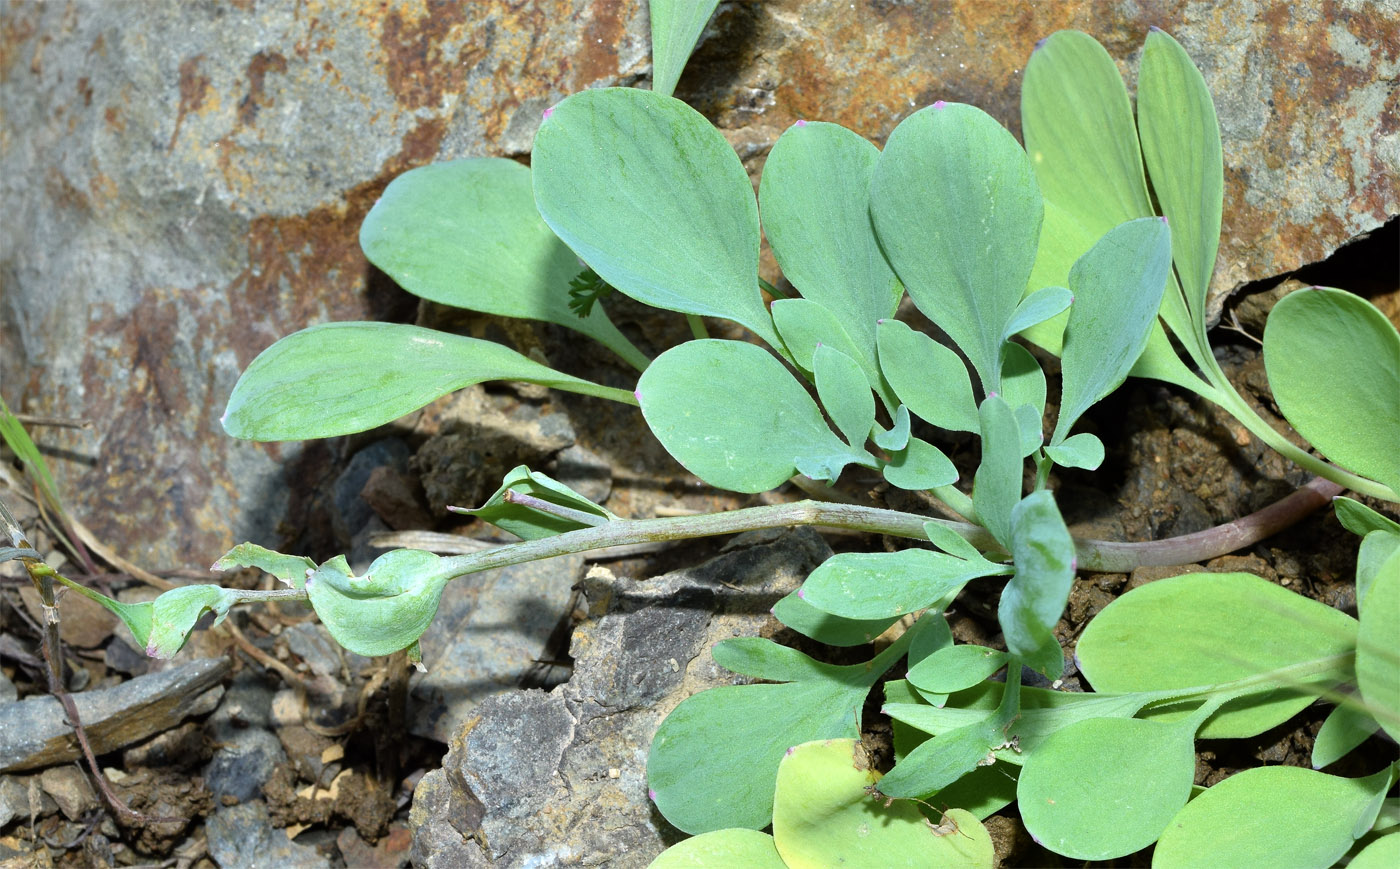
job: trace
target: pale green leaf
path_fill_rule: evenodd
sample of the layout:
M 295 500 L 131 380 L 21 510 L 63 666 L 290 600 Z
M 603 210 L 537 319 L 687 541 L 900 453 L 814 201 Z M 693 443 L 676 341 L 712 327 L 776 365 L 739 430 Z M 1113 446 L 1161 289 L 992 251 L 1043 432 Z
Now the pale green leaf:
M 978 521 L 1003 545 L 1009 545 L 1012 509 L 1021 500 L 1023 460 L 1019 427 L 1010 407 L 1000 396 L 992 395 L 983 401 L 979 413 L 982 438 L 982 458 L 974 479 L 973 502 Z
M 871 643 L 900 617 L 896 616 L 868 620 L 843 618 L 818 609 L 799 597 L 799 590 L 786 595 L 775 604 L 770 612 L 784 625 L 824 644 L 839 647 L 847 647 Z
M 1365 606 L 1361 612 L 1355 663 L 1357 683 L 1366 709 L 1393 739 L 1400 739 L 1400 648 L 1395 640 L 1400 636 L 1400 551 L 1391 554 L 1380 568 L 1368 592 Z
M 579 317 L 569 306 L 568 284 L 581 270 L 577 257 L 547 226 L 536 210 L 529 168 L 512 160 L 500 158 L 473 158 L 439 162 L 412 169 L 393 180 L 366 216 L 360 230 L 360 244 L 365 256 L 406 290 L 431 301 L 501 316 L 547 321 L 576 329 L 609 347 L 640 369 L 648 362 L 615 327 L 597 304 L 587 317 Z
M 983 111 L 967 105 L 938 103 L 906 118 L 893 130 L 877 163 L 871 186 L 871 216 L 886 256 L 917 306 L 967 354 L 987 391 L 999 391 L 1002 337 L 1029 279 L 1042 221 L 1042 198 L 1024 151 L 1009 132 Z
M 649 0 L 651 27 L 653 67 L 652 76 L 652 91 L 668 96 L 672 94 L 687 61 L 706 25 L 718 4 L 718 0 Z
M 883 475 L 889 483 L 903 489 L 913 491 L 936 488 L 956 482 L 959 476 L 957 469 L 944 453 L 936 447 L 918 438 L 909 437 L 904 448 L 892 451 L 889 460 L 882 468 Z
M 967 688 L 989 678 L 1004 666 L 1008 658 L 1007 653 L 971 644 L 958 644 L 939 649 L 909 668 L 906 679 L 921 691 L 948 694 Z
M 1311 758 L 1313 769 L 1322 769 L 1350 753 L 1379 729 L 1379 723 L 1360 705 L 1350 698 L 1334 708 L 1324 721 L 1314 740 Z
M 858 450 L 863 449 L 875 423 L 876 406 L 867 377 L 855 360 L 839 350 L 825 345 L 816 347 L 813 359 L 813 370 L 819 399 L 828 416 L 850 446 Z
M 911 413 L 938 427 L 952 430 L 978 432 L 977 408 L 967 367 L 956 352 L 898 320 L 886 319 L 878 324 L 877 332 L 880 368 L 890 386 Z
M 748 869 L 788 869 L 777 851 L 773 838 L 769 834 L 745 828 L 730 828 L 710 832 L 683 840 L 668 848 L 649 864 L 648 869 L 734 869 L 739 866 Z
M 305 587 L 312 605 L 320 619 L 337 642 L 350 651 L 368 657 L 388 654 L 412 646 L 431 623 L 436 614 L 443 589 L 456 572 L 443 566 L 443 560 L 433 553 L 416 550 L 393 550 L 378 557 L 361 577 L 353 576 L 341 555 L 324 563 L 306 580 Z
M 775 348 L 781 347 L 757 284 L 759 228 L 756 202 L 747 173 L 723 135 L 704 117 L 684 103 L 659 93 L 629 88 L 585 89 L 565 99 L 549 112 L 534 140 L 532 163 L 535 197 L 540 213 L 552 229 L 609 284 L 644 304 L 694 315 L 724 317 L 746 326 Z
M 1080 432 L 1069 437 L 1057 444 L 1048 445 L 1045 449 L 1045 454 L 1057 464 L 1063 467 L 1083 468 L 1089 470 L 1097 470 L 1105 458 L 1105 446 L 1098 437 L 1088 432 Z
M 302 588 L 308 574 L 316 568 L 314 561 L 303 556 L 285 555 L 248 542 L 236 546 L 215 562 L 210 569 L 216 571 L 226 571 L 244 567 L 254 567 L 277 578 L 293 588 Z
M 506 474 L 501 485 L 480 508 L 462 511 L 527 540 L 537 539 L 603 524 L 617 518 L 614 514 L 548 476 L 519 465 Z M 506 492 L 515 492 L 540 499 L 572 512 L 567 516 L 554 512 L 548 512 L 526 505 L 506 500 Z
M 1009 545 L 1016 571 L 1002 594 L 998 608 L 998 617 L 1008 650 L 1034 669 L 1053 679 L 1059 676 L 1063 668 L 1063 655 L 1053 631 L 1067 602 L 1076 571 L 1074 544 L 1050 490 L 1039 490 L 1021 500 L 1011 511 Z
M 1074 297 L 1067 288 L 1058 286 L 1048 286 L 1030 293 L 1019 303 L 1005 329 L 1003 339 L 1007 340 L 1027 329 L 1034 327 L 1067 310 Z
M 821 610 L 852 619 L 872 619 L 896 616 L 926 608 L 960 588 L 972 579 L 1009 572 L 1010 568 L 981 559 L 967 560 L 931 550 L 909 549 L 891 553 L 841 553 L 827 560 L 808 576 L 800 592 L 802 599 Z
M 354 433 L 388 423 L 458 389 L 488 380 L 518 380 L 631 403 L 629 393 L 557 372 L 499 344 L 408 325 L 371 322 L 339 322 L 313 326 L 280 339 L 253 360 L 235 385 L 221 421 L 226 432 L 235 437 L 261 441 L 298 440 Z

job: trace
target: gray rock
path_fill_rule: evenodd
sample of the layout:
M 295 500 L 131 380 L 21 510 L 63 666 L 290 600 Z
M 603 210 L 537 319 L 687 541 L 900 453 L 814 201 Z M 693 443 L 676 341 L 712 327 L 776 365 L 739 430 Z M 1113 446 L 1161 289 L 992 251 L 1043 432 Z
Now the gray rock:
M 600 504 L 606 501 L 612 489 L 611 467 L 605 459 L 585 447 L 575 444 L 559 453 L 555 458 L 551 472 L 551 476 L 593 502 Z
M 411 692 L 410 727 L 412 733 L 446 742 L 485 698 L 516 687 L 537 668 L 549 637 L 568 612 L 571 590 L 582 568 L 583 556 L 575 555 L 468 575 L 448 583 L 435 621 L 420 641 L 427 673 L 416 677 Z
M 645 760 L 652 735 L 663 717 L 684 698 L 704 688 L 743 681 L 714 664 L 706 649 L 721 638 L 757 635 L 769 618 L 768 609 L 831 553 L 820 537 L 809 529 L 795 529 L 768 543 L 726 553 L 701 566 L 643 582 L 618 579 L 602 567 L 591 570 L 582 587 L 591 607 L 589 619 L 575 629 L 571 648 L 576 660 L 572 679 L 550 691 L 517 691 L 488 698 L 476 707 L 470 724 L 455 735 L 441 771 L 426 776 L 416 793 L 410 825 L 425 842 L 453 844 L 463 862 L 432 864 L 430 846 L 415 847 L 415 865 L 507 866 L 602 865 L 613 867 L 645 866 L 665 847 L 667 834 L 646 795 Z M 479 823 L 463 808 L 481 805 Z M 486 852 L 478 863 L 473 848 Z
M 264 675 L 252 669 L 244 669 L 230 683 L 221 702 L 207 723 L 216 739 L 222 739 L 239 730 L 249 728 L 267 728 L 271 722 L 271 710 L 274 691 L 269 685 Z
M 401 471 L 406 469 L 410 455 L 409 447 L 399 438 L 384 438 L 372 443 L 355 453 L 332 486 L 332 495 L 335 508 L 333 520 L 336 532 L 342 542 L 349 542 L 374 516 L 372 508 L 360 495 L 371 475 L 377 468 L 386 467 Z
M 0 671 L 0 705 L 18 700 L 18 691 L 16 687 L 9 677 Z
M 77 820 L 85 814 L 98 806 L 97 799 L 84 770 L 72 764 L 46 769 L 40 775 L 40 782 L 43 789 L 57 804 L 64 816 L 70 820 Z
M 411 857 L 413 865 L 419 869 L 473 869 L 490 866 L 491 862 L 478 843 L 479 827 L 483 814 L 483 807 L 473 796 L 458 772 L 445 769 L 436 769 L 425 775 L 415 789 L 410 815 L 410 827 L 413 831 Z
M 284 831 L 272 826 L 266 805 L 260 800 L 229 807 L 221 807 L 205 823 L 209 854 L 222 869 L 328 869 L 330 862 L 313 849 L 290 840 Z
M 227 658 L 196 660 L 138 677 L 116 686 L 72 695 L 94 752 L 99 755 L 128 746 L 179 724 L 185 718 L 210 712 L 223 691 L 219 683 L 231 666 Z M 81 752 L 58 699 L 44 694 L 0 707 L 0 772 L 36 769 L 76 759 Z
M 341 648 L 330 635 L 326 628 L 318 622 L 303 622 L 289 627 L 281 635 L 287 642 L 289 649 L 306 663 L 315 674 L 325 676 L 341 674 L 343 666 Z M 269 710 L 273 701 L 269 700 Z
M 221 744 L 201 772 L 215 799 L 230 796 L 242 802 L 261 797 L 263 784 L 268 781 L 277 765 L 287 762 L 286 754 L 276 734 L 264 729 L 227 730 L 217 741 Z

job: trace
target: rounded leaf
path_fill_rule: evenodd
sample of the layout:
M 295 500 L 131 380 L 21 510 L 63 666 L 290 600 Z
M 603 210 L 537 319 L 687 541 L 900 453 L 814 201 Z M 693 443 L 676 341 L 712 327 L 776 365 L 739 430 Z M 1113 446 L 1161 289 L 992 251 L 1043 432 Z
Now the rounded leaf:
M 1400 550 L 1396 550 L 1381 566 L 1367 595 L 1366 604 L 1361 614 L 1355 665 L 1358 687 L 1367 710 L 1392 738 L 1400 739 L 1400 652 L 1395 638 L 1400 637 Z
M 1107 860 L 1131 854 L 1152 844 L 1189 798 L 1194 774 L 1194 740 L 1190 728 L 1131 718 L 1097 718 L 1077 722 L 1052 733 L 1024 763 L 1017 789 L 1018 804 L 1022 819 L 1034 839 L 1054 852 L 1079 860 Z
M 1294 664 L 1354 653 L 1358 623 L 1347 615 L 1248 573 L 1191 573 L 1157 581 L 1129 591 L 1100 612 L 1083 631 L 1076 648 L 1076 658 L 1082 672 L 1097 692 L 1122 693 L 1194 687 L 1227 682 L 1276 670 Z M 1280 687 L 1271 693 L 1252 695 L 1226 704 L 1200 730 L 1202 738 L 1240 738 L 1258 734 L 1292 717 L 1326 689 L 1326 683 L 1313 682 Z
M 789 869 L 778 853 L 772 835 L 745 828 L 731 828 L 702 834 L 682 841 L 668 848 L 649 865 L 649 869 L 728 869 L 741 866 L 750 869 Z
M 1291 425 L 1329 459 L 1400 492 L 1400 357 L 1400 334 L 1386 316 L 1364 299 L 1341 290 L 1316 288 L 1291 293 L 1276 304 L 1265 325 L 1263 354 L 1273 396 Z

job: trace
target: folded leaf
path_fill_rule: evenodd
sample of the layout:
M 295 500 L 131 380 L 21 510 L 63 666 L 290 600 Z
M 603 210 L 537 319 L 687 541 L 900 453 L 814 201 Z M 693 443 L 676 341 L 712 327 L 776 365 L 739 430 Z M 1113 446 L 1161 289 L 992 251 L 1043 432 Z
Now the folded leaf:
M 550 477 L 521 465 L 508 472 L 500 488 L 479 508 L 460 511 L 474 516 L 527 540 L 537 539 L 602 524 L 617 518 L 614 514 Z M 576 516 L 565 516 L 506 500 L 506 492 L 515 492 L 535 497 L 574 512 Z
M 376 558 L 361 578 L 353 576 L 343 556 L 338 556 L 324 563 L 306 580 L 305 587 L 317 615 L 337 642 L 350 651 L 368 657 L 388 654 L 414 645 L 435 617 L 444 586 L 456 573 L 442 566 L 442 559 L 432 553 L 416 550 L 393 550 Z
M 1074 543 L 1050 491 L 1040 490 L 1021 500 L 1011 511 L 1009 541 L 1016 572 L 1002 593 L 997 613 L 1008 650 L 1034 669 L 1053 679 L 1062 674 L 1063 656 L 1053 631 L 1066 605 L 1076 572 Z

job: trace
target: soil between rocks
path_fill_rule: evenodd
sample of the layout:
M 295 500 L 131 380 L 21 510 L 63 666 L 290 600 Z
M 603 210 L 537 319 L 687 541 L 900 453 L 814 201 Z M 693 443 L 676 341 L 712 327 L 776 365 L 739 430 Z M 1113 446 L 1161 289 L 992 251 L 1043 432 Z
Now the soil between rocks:
M 131 826 L 104 813 L 87 777 L 69 766 L 0 776 L 0 867 L 164 865 L 210 869 L 260 854 L 290 866 L 400 866 L 410 859 L 409 807 L 417 781 L 443 761 L 443 741 L 412 734 L 404 710 L 409 684 L 402 660 L 370 661 L 322 645 L 304 608 L 242 608 L 230 618 L 241 638 L 224 628 L 197 631 L 184 656 L 230 656 L 237 670 L 215 712 L 202 721 L 179 722 L 144 743 L 99 757 L 118 797 L 160 822 Z M 442 401 L 405 422 L 305 451 L 292 483 L 307 495 L 289 520 L 289 550 L 321 559 L 345 550 L 363 562 L 375 552 L 371 535 L 432 522 L 439 529 L 487 538 L 491 530 L 443 512 L 444 503 L 479 503 L 513 465 L 563 469 L 567 450 L 612 511 L 630 517 L 682 510 L 710 511 L 805 497 L 790 488 L 752 498 L 711 490 L 684 474 L 648 436 L 637 415 L 579 397 L 507 387 L 471 390 L 468 397 Z M 1150 540 L 1190 533 L 1248 514 L 1286 496 L 1309 478 L 1258 442 L 1221 410 L 1169 387 L 1133 380 L 1087 416 L 1083 425 L 1109 445 L 1107 460 L 1098 473 L 1058 472 L 1050 480 L 1075 534 L 1109 539 Z M 1355 615 L 1353 575 L 1358 542 L 1324 509 L 1282 534 L 1202 565 L 1138 569 L 1129 574 L 1080 574 L 1056 634 L 1068 648 L 1092 617 L 1127 589 L 1188 570 L 1248 571 Z M 97 688 L 164 666 L 130 650 L 124 631 L 74 598 L 63 611 L 72 690 Z M 1210 786 L 1238 770 L 1261 764 L 1304 765 L 1328 707 L 1317 706 L 1255 739 L 1198 742 L 1196 784 Z M 424 305 L 419 321 L 497 338 L 548 355 L 554 365 L 620 387 L 631 375 L 554 330 L 455 315 Z M 20 698 L 42 692 L 35 605 L 11 563 L 0 586 L 3 674 Z M 586 614 L 577 593 L 555 605 L 534 667 L 513 685 L 553 685 L 568 678 L 570 629 Z M 615 577 L 643 579 L 701 563 L 718 552 L 724 540 L 699 540 L 608 560 Z M 1232 380 L 1266 418 L 1275 420 L 1257 349 L 1236 333 L 1218 329 L 1219 357 Z M 1068 865 L 1032 842 L 1012 808 L 989 820 L 1002 866 Z M 1000 646 L 993 596 L 957 600 L 948 617 L 957 641 Z M 622 326 L 654 352 L 687 336 L 676 320 L 621 300 L 613 309 Z M 852 473 L 838 487 L 846 496 L 901 509 L 925 510 L 916 497 Z M 831 661 L 864 660 L 866 651 L 818 648 L 770 619 L 763 632 Z M 1353 776 L 1392 748 L 1375 738 L 1328 771 Z M 889 729 L 871 700 L 866 737 L 877 759 L 889 764 Z M 837 552 L 904 545 L 867 535 L 830 535 L 825 540 Z M 934 437 L 964 470 L 976 467 L 975 441 Z M 41 552 L 54 547 L 32 512 L 18 511 Z M 120 578 L 94 577 L 133 598 L 149 591 Z M 1400 296 L 1392 287 L 1373 299 L 1394 312 Z M 259 585 L 265 579 L 248 570 L 225 584 Z M 355 456 L 369 453 L 372 465 L 348 476 Z M 1114 863 L 1148 866 L 1149 851 Z M 1395 508 L 1367 499 L 1368 505 L 1399 519 Z M 1064 686 L 1083 689 L 1071 664 Z M 1041 354 L 1052 384 L 1058 363 Z M 12 490 L 0 492 L 11 506 L 21 502 Z

